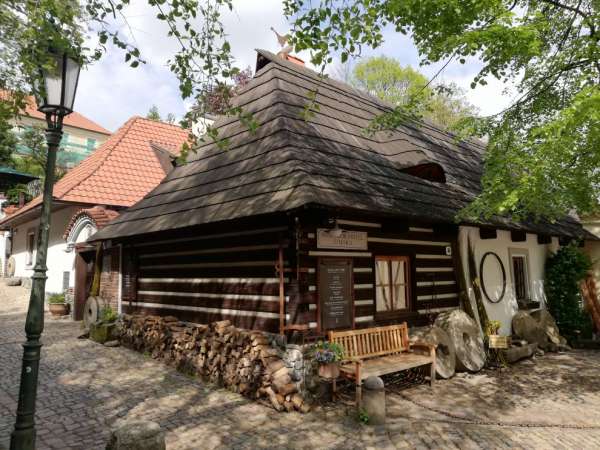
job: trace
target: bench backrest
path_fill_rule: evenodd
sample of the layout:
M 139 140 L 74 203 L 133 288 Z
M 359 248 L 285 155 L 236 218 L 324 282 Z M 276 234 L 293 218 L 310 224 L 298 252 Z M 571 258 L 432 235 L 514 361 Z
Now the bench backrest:
M 408 328 L 406 322 L 398 325 L 343 331 L 329 331 L 329 341 L 339 344 L 343 347 L 345 359 L 364 359 L 372 357 L 394 354 L 409 350 Z

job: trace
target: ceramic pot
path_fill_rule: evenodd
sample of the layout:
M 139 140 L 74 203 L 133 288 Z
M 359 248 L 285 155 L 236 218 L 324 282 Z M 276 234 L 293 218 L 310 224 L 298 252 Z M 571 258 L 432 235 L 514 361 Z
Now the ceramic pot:
M 64 316 L 69 314 L 69 307 L 70 305 L 66 303 L 53 303 L 49 304 L 49 309 L 50 313 L 54 316 Z
M 339 377 L 339 367 L 337 363 L 330 363 L 324 364 L 319 365 L 318 373 L 321 378 L 328 379 L 335 379 Z

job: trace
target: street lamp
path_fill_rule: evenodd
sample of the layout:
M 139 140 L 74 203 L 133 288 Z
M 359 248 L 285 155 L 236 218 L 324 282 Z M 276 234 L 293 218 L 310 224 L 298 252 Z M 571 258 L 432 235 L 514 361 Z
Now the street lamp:
M 36 433 L 34 420 L 41 346 L 40 338 L 44 327 L 44 307 L 46 276 L 46 265 L 56 158 L 62 135 L 63 118 L 72 112 L 80 69 L 80 65 L 65 53 L 50 52 L 49 64 L 40 69 L 40 79 L 44 83 L 36 89 L 38 96 L 38 110 L 46 115 L 47 126 L 46 137 L 48 152 L 45 173 L 44 189 L 37 245 L 37 252 L 25 329 L 27 341 L 23 344 L 24 350 L 16 422 L 11 438 L 11 450 L 34 450 Z

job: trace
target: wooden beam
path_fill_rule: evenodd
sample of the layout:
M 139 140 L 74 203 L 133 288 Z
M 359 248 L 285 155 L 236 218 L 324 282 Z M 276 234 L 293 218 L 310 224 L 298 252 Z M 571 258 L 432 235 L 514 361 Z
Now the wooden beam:
M 526 233 L 525 231 L 515 230 L 511 230 L 511 241 L 514 242 L 525 242 L 526 240 Z
M 487 239 L 496 239 L 497 237 L 497 230 L 494 228 L 479 228 L 479 231 L 480 239 L 484 240 Z
M 283 271 L 284 264 L 283 249 L 283 245 L 280 245 L 278 255 L 278 266 L 277 264 L 279 279 L 279 334 L 282 335 L 285 333 L 285 297 L 284 274 L 284 269 Z
M 546 244 L 550 244 L 552 241 L 552 236 L 548 235 L 542 235 L 538 234 L 537 237 L 537 243 L 541 245 Z

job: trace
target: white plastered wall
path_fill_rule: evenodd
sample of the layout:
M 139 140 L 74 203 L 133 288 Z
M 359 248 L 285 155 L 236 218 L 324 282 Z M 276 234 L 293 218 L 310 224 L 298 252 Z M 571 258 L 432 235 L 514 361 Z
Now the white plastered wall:
M 73 271 L 74 251 L 67 252 L 67 244 L 63 237 L 64 232 L 72 217 L 80 208 L 75 206 L 65 208 L 52 213 L 47 262 L 48 268 L 46 286 L 46 293 L 55 293 L 62 292 L 63 284 L 63 272 L 67 271 L 71 272 L 70 281 L 72 287 L 74 278 Z M 39 218 L 16 226 L 12 229 L 12 255 L 15 259 L 16 264 L 15 277 L 30 278 L 33 274 L 33 268 L 35 263 L 36 251 L 33 252 L 33 264 L 27 264 L 27 235 L 29 230 L 39 230 Z M 36 247 L 37 245 L 37 233 L 36 235 Z
M 522 242 L 512 242 L 510 231 L 497 230 L 497 239 L 481 239 L 478 227 L 461 226 L 459 230 L 459 245 L 462 263 L 464 270 L 468 275 L 468 241 L 470 240 L 474 250 L 476 265 L 479 274 L 480 263 L 485 253 L 492 252 L 498 255 L 504 267 L 506 275 L 506 291 L 502 300 L 497 303 L 490 302 L 484 296 L 483 301 L 490 320 L 499 320 L 502 325 L 500 333 L 504 335 L 511 335 L 511 319 L 518 309 L 513 283 L 510 256 L 511 250 L 527 253 L 530 297 L 532 301 L 539 301 L 544 308 L 545 304 L 544 283 L 544 267 L 547 257 L 558 249 L 558 238 L 552 237 L 552 244 L 537 244 L 537 235 L 528 233 L 526 241 Z M 486 270 L 485 285 L 490 297 L 497 299 L 502 290 L 502 277 L 500 271 Z M 476 312 L 476 307 L 474 295 L 468 280 L 467 285 L 471 302 Z M 486 258 L 486 265 L 492 262 Z

